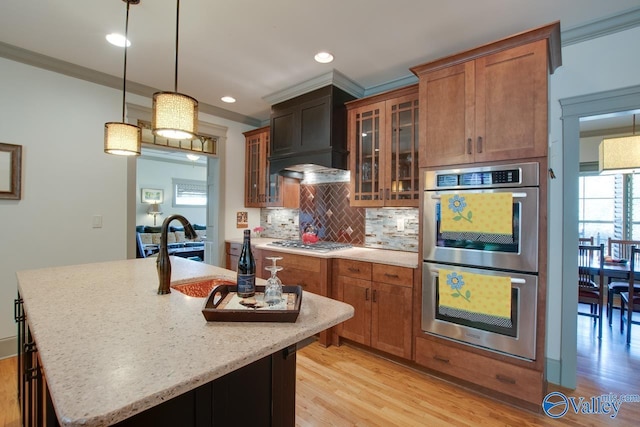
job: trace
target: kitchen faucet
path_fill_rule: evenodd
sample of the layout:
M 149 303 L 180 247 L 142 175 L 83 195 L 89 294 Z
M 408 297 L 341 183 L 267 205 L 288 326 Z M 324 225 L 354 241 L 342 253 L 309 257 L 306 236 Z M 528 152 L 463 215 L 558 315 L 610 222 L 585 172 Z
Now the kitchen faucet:
M 183 216 L 178 214 L 174 214 L 165 219 L 161 227 L 161 232 L 159 252 L 156 260 L 159 282 L 158 295 L 170 294 L 171 265 L 168 250 L 167 234 L 170 222 L 176 219 L 180 221 L 184 227 L 185 233 L 185 237 L 192 240 L 198 236 L 189 221 Z

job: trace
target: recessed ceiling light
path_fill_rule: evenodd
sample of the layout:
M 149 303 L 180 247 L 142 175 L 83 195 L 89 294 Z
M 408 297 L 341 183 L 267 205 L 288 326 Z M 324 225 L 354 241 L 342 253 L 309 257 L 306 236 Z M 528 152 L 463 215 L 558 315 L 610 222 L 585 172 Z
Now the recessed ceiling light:
M 222 101 L 226 103 L 235 103 L 236 101 L 236 99 L 230 96 L 225 96 L 221 98 Z
M 125 40 L 127 44 L 127 47 L 131 46 L 131 44 L 130 40 L 127 40 L 123 35 L 115 33 L 111 33 L 111 34 L 106 35 L 106 40 L 113 45 L 120 47 L 124 47 L 125 45 Z
M 332 62 L 334 58 L 332 54 L 328 52 L 322 51 L 323 52 L 318 52 L 314 57 L 315 60 L 320 63 L 328 63 Z

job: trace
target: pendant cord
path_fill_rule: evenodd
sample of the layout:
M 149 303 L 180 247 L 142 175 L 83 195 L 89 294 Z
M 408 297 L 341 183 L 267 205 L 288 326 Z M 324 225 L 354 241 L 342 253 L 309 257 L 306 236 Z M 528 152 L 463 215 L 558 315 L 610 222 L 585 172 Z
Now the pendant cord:
M 177 0 L 176 23 L 176 34 L 175 55 L 175 59 L 174 88 L 174 92 L 178 93 L 177 92 L 178 84 L 178 63 L 179 29 L 179 18 L 180 0 Z
M 128 35 L 129 12 L 130 6 L 130 2 L 126 1 L 127 5 L 126 12 L 125 35 L 124 54 L 124 60 L 123 83 L 123 89 L 122 112 L 122 123 L 125 123 L 125 107 L 126 87 L 127 77 L 126 79 L 127 67 L 127 57 Z

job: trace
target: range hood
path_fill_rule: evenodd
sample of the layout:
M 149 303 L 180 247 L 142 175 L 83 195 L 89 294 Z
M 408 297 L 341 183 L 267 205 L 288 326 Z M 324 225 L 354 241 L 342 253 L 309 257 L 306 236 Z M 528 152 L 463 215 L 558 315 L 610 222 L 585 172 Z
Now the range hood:
M 271 107 L 271 121 L 269 155 L 270 173 L 298 178 L 302 178 L 304 172 L 331 169 L 348 169 L 347 124 L 346 102 L 356 98 L 332 84 L 277 104 Z

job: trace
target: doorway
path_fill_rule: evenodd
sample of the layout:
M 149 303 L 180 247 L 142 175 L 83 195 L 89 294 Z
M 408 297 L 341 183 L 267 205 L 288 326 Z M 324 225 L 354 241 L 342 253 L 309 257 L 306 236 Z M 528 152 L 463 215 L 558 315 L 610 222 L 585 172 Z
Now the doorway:
M 199 133 L 217 139 L 217 155 L 206 156 L 206 192 L 207 196 L 206 217 L 205 262 L 212 265 L 224 266 L 224 230 L 219 225 L 224 223 L 224 207 L 222 203 L 224 196 L 221 177 L 224 176 L 224 154 L 228 127 L 206 122 L 199 121 Z M 139 197 L 137 187 L 137 158 L 129 158 L 127 166 L 127 258 L 136 258 L 136 245 L 137 197 Z M 127 118 L 129 122 L 136 124 L 140 121 L 151 122 L 151 109 L 132 104 L 127 104 Z
M 562 219 L 563 223 L 562 238 L 562 266 L 577 265 L 578 225 L 578 190 L 579 162 L 577 154 L 580 149 L 580 120 L 590 117 L 640 109 L 640 85 L 626 88 L 562 99 L 560 101 L 562 112 L 563 167 L 562 198 Z M 569 268 L 562 268 L 562 296 L 560 366 L 560 385 L 570 388 L 576 388 L 577 355 L 577 312 L 578 308 L 577 297 L 577 269 Z

